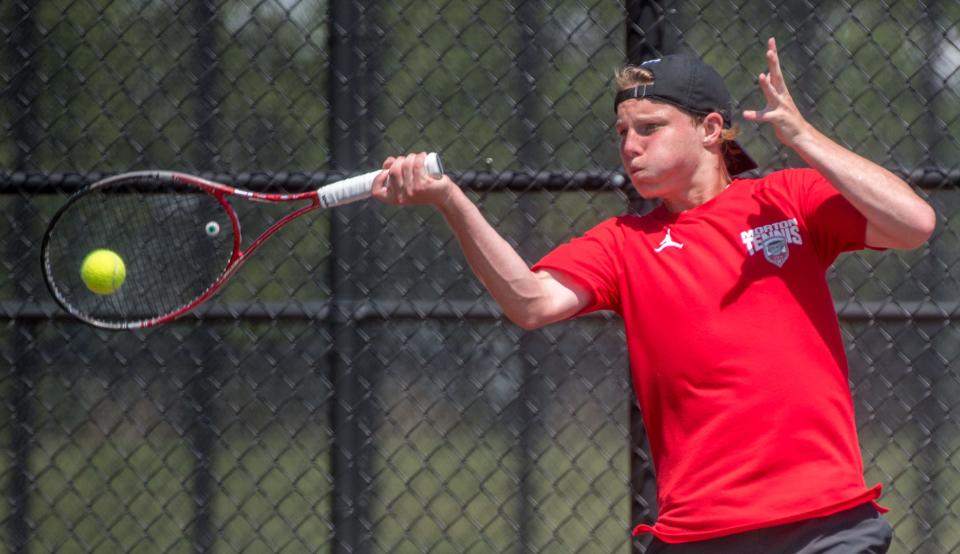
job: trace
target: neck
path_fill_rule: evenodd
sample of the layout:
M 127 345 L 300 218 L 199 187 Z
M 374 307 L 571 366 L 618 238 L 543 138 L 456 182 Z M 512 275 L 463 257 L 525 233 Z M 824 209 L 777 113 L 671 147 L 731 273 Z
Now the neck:
M 719 164 L 707 166 L 705 171 L 695 174 L 690 181 L 690 185 L 682 189 L 677 195 L 663 198 L 663 202 L 668 211 L 678 213 L 695 208 L 713 199 L 725 190 L 733 180 L 727 171 L 722 159 Z

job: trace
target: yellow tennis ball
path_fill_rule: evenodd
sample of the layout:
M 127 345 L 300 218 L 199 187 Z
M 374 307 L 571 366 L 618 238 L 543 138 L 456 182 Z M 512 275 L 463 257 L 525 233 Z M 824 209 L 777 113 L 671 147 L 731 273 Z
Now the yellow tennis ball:
M 114 294 L 124 283 L 126 276 L 126 268 L 121 256 L 109 249 L 97 249 L 87 255 L 84 259 L 81 266 L 81 278 L 90 291 L 100 295 Z

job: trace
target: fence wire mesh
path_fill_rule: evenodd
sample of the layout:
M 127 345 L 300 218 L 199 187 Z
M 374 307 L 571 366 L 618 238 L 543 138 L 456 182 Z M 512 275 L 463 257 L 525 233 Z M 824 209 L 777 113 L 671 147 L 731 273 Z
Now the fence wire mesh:
M 354 205 L 298 221 L 272 239 L 206 310 L 154 331 L 123 333 L 97 331 L 66 318 L 53 304 L 40 277 L 38 249 L 44 227 L 67 193 L 101 175 L 143 168 L 175 169 L 291 191 L 334 175 L 375 168 L 387 154 L 436 149 L 494 226 L 530 261 L 635 201 L 620 178 L 611 109 L 611 72 L 626 60 L 688 48 L 723 73 L 741 108 L 763 105 L 754 75 L 764 70 L 763 39 L 776 35 L 792 92 L 810 121 L 843 144 L 911 179 L 938 211 L 938 229 L 929 244 L 914 252 L 867 252 L 843 256 L 828 274 L 845 334 L 867 482 L 883 482 L 896 538 L 891 552 L 960 552 L 960 308 L 960 199 L 957 194 L 960 124 L 960 2 L 663 1 L 357 2 L 346 0 L 13 0 L 0 6 L 3 135 L 0 139 L 2 232 L 0 423 L 3 541 L 10 552 L 306 552 L 583 552 L 644 551 L 628 530 L 656 515 L 651 475 L 630 387 L 623 331 L 618 319 L 604 314 L 525 333 L 502 318 L 472 274 L 441 217 L 428 209 Z M 745 125 L 744 142 L 765 172 L 800 163 L 766 129 Z M 258 208 L 245 215 L 266 226 L 279 214 Z

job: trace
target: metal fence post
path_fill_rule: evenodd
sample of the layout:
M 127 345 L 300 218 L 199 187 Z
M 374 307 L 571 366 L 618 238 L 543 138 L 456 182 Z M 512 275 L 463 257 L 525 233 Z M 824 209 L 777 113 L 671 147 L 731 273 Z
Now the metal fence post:
M 528 0 L 523 0 L 517 7 L 516 19 L 519 33 L 517 76 L 512 81 L 518 101 L 514 109 L 517 115 L 518 148 L 517 157 L 522 165 L 534 171 L 542 170 L 546 160 L 543 144 L 537 134 L 537 127 L 543 116 L 538 88 L 542 71 L 547 64 L 537 47 L 536 34 L 540 24 L 537 4 Z M 521 372 L 517 403 L 519 413 L 518 462 L 517 553 L 531 552 L 532 523 L 537 519 L 534 513 L 534 473 L 536 469 L 535 457 L 540 403 L 538 398 L 536 382 L 537 365 L 527 354 L 533 350 L 539 334 L 521 331 L 517 347 Z M 529 219 L 540 220 L 538 205 L 528 192 L 520 192 L 518 206 L 522 216 L 522 226 L 518 240 L 519 253 L 530 264 L 533 253 L 527 245 L 535 229 Z
M 627 0 L 626 5 L 626 43 L 627 63 L 634 64 L 671 52 L 675 49 L 676 41 L 667 24 L 667 16 L 673 11 L 668 8 L 669 0 Z M 656 505 L 655 477 L 652 470 L 652 460 L 648 459 L 644 447 L 646 436 L 641 413 L 635 399 L 629 403 L 630 455 L 630 517 L 633 525 L 649 518 L 652 510 Z M 649 536 L 639 540 L 632 541 L 634 552 L 643 552 L 649 542 Z M 644 203 L 631 189 L 631 203 L 637 208 Z M 632 374 L 627 378 L 632 383 Z
M 195 76 L 194 119 L 196 126 L 192 152 L 194 165 L 200 170 L 211 170 L 214 157 L 214 127 L 218 103 L 214 95 L 217 83 L 219 58 L 216 41 L 217 8 L 214 0 L 194 0 L 193 15 L 194 30 L 193 61 Z
M 330 404 L 332 496 L 331 524 L 332 534 L 332 552 L 356 554 L 369 551 L 372 538 L 372 525 L 369 514 L 370 492 L 369 452 L 366 444 L 371 439 L 370 390 L 364 390 L 363 367 L 351 364 L 355 350 L 356 332 L 352 299 L 356 296 L 349 269 L 358 254 L 357 249 L 350 247 L 350 222 L 359 209 L 355 205 L 335 209 L 330 216 L 331 251 L 328 266 L 331 308 L 326 322 L 332 343 L 328 353 L 328 369 L 332 392 Z M 365 50 L 362 35 L 360 11 L 354 0 L 335 0 L 329 3 L 329 96 L 331 118 L 329 127 L 332 169 L 350 173 L 357 170 L 363 157 L 365 130 L 361 124 L 363 108 L 359 101 L 366 87 L 361 49 Z
M 204 364 L 196 365 L 188 386 L 188 400 L 191 404 L 192 423 L 189 438 L 193 452 L 195 464 L 193 471 L 193 496 L 195 511 L 192 523 L 192 536 L 194 552 L 211 552 L 216 541 L 216 532 L 213 520 L 213 507 L 215 492 L 214 463 L 214 453 L 217 434 L 214 425 L 216 413 L 214 400 L 216 392 L 211 384 L 211 376 L 219 370 L 209 357 Z M 195 32 L 192 57 L 194 75 L 194 120 L 196 125 L 193 143 L 192 162 L 197 170 L 212 170 L 214 130 L 216 100 L 213 96 L 216 84 L 218 58 L 215 41 L 216 7 L 213 0 L 194 0 L 192 15 Z
M 29 463 L 34 437 L 33 384 L 36 379 L 34 362 L 28 358 L 36 326 L 34 322 L 25 322 L 12 329 L 11 338 L 12 364 L 6 377 L 10 380 L 8 405 L 12 411 L 10 419 L 10 451 L 11 455 L 8 496 L 9 510 L 7 521 L 9 551 L 14 554 L 25 554 L 30 551 L 31 529 L 30 517 L 32 481 Z M 38 47 L 36 22 L 37 2 L 15 0 L 12 12 L 11 37 L 8 47 L 9 57 L 15 70 L 7 91 L 13 114 L 10 130 L 15 146 L 15 171 L 26 171 L 38 140 L 34 131 L 35 118 L 33 102 L 36 93 L 36 54 Z M 22 241 L 14 240 L 9 242 L 7 257 L 15 266 L 13 283 L 29 282 L 29 265 L 17 262 L 28 257 L 32 250 Z M 29 199 L 20 196 L 14 203 L 14 224 L 19 231 L 18 236 L 27 236 L 33 223 Z M 15 296 L 29 302 L 30 297 L 20 286 L 16 286 Z
M 677 46 L 675 34 L 671 32 L 667 23 L 668 16 L 676 10 L 669 9 L 670 0 L 626 0 L 626 46 L 627 62 L 638 65 L 642 61 L 673 52 Z

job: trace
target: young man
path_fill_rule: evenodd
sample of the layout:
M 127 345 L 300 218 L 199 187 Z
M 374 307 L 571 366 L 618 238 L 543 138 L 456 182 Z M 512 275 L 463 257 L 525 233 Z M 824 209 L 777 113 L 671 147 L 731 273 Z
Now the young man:
M 774 40 L 768 40 L 767 71 L 758 78 L 768 106 L 742 113 L 746 120 L 771 124 L 779 140 L 798 154 L 810 168 L 776 172 L 759 179 L 736 179 L 732 176 L 757 166 L 734 140 L 730 96 L 719 74 L 691 55 L 666 56 L 620 72 L 615 104 L 621 159 L 634 187 L 644 198 L 660 198 L 662 205 L 647 215 L 614 217 L 548 254 L 531 269 L 484 219 L 478 210 L 449 178 L 434 179 L 423 175 L 423 154 L 387 159 L 373 196 L 391 204 L 431 204 L 441 211 L 457 237 L 474 272 L 513 322 L 528 330 L 602 308 L 618 312 L 624 320 L 635 389 L 641 405 L 657 475 L 659 516 L 655 526 L 639 525 L 634 532 L 654 534 L 649 552 L 682 553 L 764 552 L 815 553 L 886 552 L 892 529 L 878 514 L 879 485 L 868 488 L 864 482 L 843 345 L 824 273 L 841 252 L 866 248 L 916 248 L 929 238 L 935 225 L 935 212 L 898 177 L 835 143 L 810 126 L 797 109 L 785 85 Z

